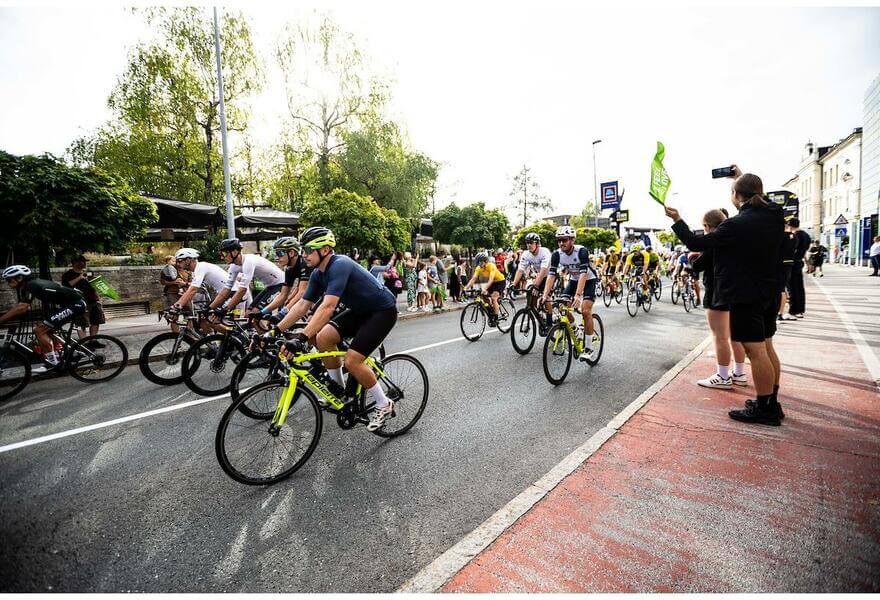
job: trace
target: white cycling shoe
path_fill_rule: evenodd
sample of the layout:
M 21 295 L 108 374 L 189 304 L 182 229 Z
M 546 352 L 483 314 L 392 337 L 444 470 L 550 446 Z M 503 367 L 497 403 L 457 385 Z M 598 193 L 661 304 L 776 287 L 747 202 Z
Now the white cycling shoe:
M 375 410 L 372 415 L 370 422 L 367 426 L 367 430 L 371 432 L 381 429 L 385 426 L 387 420 L 394 417 L 394 401 L 389 400 L 388 404 L 382 408 Z

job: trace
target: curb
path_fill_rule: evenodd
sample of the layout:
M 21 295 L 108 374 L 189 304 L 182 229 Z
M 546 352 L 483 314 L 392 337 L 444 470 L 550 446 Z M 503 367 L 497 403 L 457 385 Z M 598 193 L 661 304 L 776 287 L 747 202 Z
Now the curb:
M 512 525 L 617 433 L 621 427 L 686 367 L 699 357 L 712 340 L 711 335 L 707 337 L 635 399 L 602 428 L 545 474 L 482 523 L 475 529 L 421 570 L 398 589 L 397 593 L 435 593 L 458 572 L 499 537 Z
M 444 314 L 463 310 L 466 305 L 455 305 L 444 308 L 439 312 L 429 311 L 411 312 L 413 313 L 405 312 L 399 313 L 398 320 L 408 320 L 421 318 L 431 316 L 438 316 Z

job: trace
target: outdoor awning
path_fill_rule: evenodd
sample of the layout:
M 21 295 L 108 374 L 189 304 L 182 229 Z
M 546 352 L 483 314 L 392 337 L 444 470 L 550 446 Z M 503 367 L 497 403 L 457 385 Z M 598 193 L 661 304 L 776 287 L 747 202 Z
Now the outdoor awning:
M 208 229 L 224 225 L 225 221 L 220 208 L 216 206 L 194 203 L 148 195 L 142 197 L 149 199 L 156 206 L 159 217 L 158 222 L 153 226 L 157 229 L 186 229 L 199 228 Z
M 287 229 L 294 229 L 299 222 L 299 214 L 295 213 L 269 209 L 263 209 L 265 210 L 249 211 L 235 217 L 235 223 L 236 227 L 273 227 Z
M 416 232 L 418 235 L 430 237 L 433 235 L 433 225 L 431 219 L 422 218 L 420 222 L 419 230 Z
M 143 241 L 180 241 L 205 239 L 209 229 L 199 228 L 149 228 Z

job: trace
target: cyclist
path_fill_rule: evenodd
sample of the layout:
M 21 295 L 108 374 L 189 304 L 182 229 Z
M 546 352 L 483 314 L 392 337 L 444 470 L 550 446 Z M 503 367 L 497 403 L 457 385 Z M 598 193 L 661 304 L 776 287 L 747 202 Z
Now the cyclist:
M 469 289 L 476 281 L 482 284 L 484 293 L 489 296 L 493 312 L 489 319 L 489 327 L 495 327 L 500 318 L 500 311 L 498 301 L 506 286 L 506 280 L 504 274 L 499 270 L 494 262 L 490 261 L 487 252 L 479 252 L 474 257 L 474 263 L 476 266 L 470 280 L 465 286 L 465 290 Z
M 224 289 L 229 274 L 222 267 L 206 261 L 198 261 L 199 253 L 195 248 L 184 248 L 179 249 L 175 255 L 178 266 L 192 272 L 192 278 L 187 288 L 176 302 L 170 307 L 173 312 L 180 312 L 192 302 L 203 308 L 209 303 L 202 292 L 202 286 L 209 288 L 215 295 Z M 251 292 L 247 289 L 241 301 L 236 308 L 244 309 L 252 301 Z M 206 332 L 213 327 L 206 322 L 202 322 L 202 329 Z M 176 332 L 180 329 L 174 322 L 171 328 Z M 233 287 L 232 291 L 237 292 L 239 285 L 237 281 Z
M 543 299 L 549 313 L 551 309 L 549 302 L 549 292 L 553 289 L 560 268 L 565 268 L 569 274 L 569 279 L 563 293 L 573 298 L 573 309 L 580 311 L 583 317 L 583 326 L 589 341 L 579 359 L 586 360 L 590 359 L 594 351 L 594 344 L 599 341 L 594 334 L 592 314 L 592 307 L 595 300 L 598 276 L 590 261 L 588 249 L 574 243 L 575 229 L 569 225 L 561 225 L 556 231 L 558 249 L 552 252 L 547 285 L 544 290 Z
M 650 280 L 654 282 L 660 282 L 660 271 L 661 259 L 659 254 L 649 245 L 645 249 L 649 256 L 647 271 Z
M 627 275 L 631 269 L 634 270 L 634 274 L 642 279 L 644 293 L 648 294 L 648 284 L 647 269 L 650 262 L 650 256 L 648 252 L 643 250 L 641 244 L 637 243 L 632 245 L 631 250 L 624 265 L 623 274 Z
M 262 308 L 255 307 L 251 309 L 252 313 L 258 313 L 262 316 L 269 316 L 277 309 L 281 308 L 279 316 L 283 317 L 302 296 L 308 284 L 308 281 L 313 269 L 307 265 L 305 259 L 300 255 L 301 245 L 298 239 L 292 236 L 286 236 L 278 239 L 273 245 L 273 249 L 276 259 L 276 263 L 279 267 L 284 269 L 284 281 L 281 290 L 269 304 Z
M 251 282 L 255 279 L 265 286 L 264 290 L 254 297 L 252 305 L 261 308 L 281 289 L 284 279 L 284 273 L 275 265 L 268 260 L 259 255 L 242 253 L 242 246 L 238 238 L 223 239 L 219 245 L 221 257 L 229 266 L 228 277 L 223 287 L 218 293 L 210 306 L 216 316 L 221 318 L 224 314 L 238 305 L 244 298 L 249 289 Z M 231 292 L 232 298 L 226 301 Z
M 13 265 L 3 271 L 2 276 L 16 292 L 17 304 L 0 317 L 0 325 L 26 313 L 30 305 L 36 297 L 44 304 L 53 306 L 52 314 L 45 320 L 34 327 L 33 331 L 43 351 L 46 361 L 53 367 L 57 366 L 60 360 L 51 337 L 52 332 L 77 317 L 85 314 L 87 307 L 82 293 L 76 289 L 63 286 L 56 282 L 36 278 L 29 266 Z M 40 365 L 33 370 L 34 373 L 42 373 L 47 370 L 45 366 Z
M 604 268 L 603 273 L 609 276 L 613 276 L 619 268 L 621 256 L 617 251 L 616 247 L 612 246 L 609 246 L 606 251 L 605 267 Z
M 552 254 L 549 249 L 541 246 L 541 239 L 539 233 L 531 232 L 525 236 L 526 250 L 520 255 L 519 264 L 513 279 L 512 286 L 516 290 L 520 281 L 530 268 L 537 273 L 532 284 L 536 292 L 544 292 Z M 548 312 L 546 316 L 547 321 L 546 326 L 552 325 L 552 314 Z
M 366 391 L 367 401 L 373 400 L 375 408 L 367 428 L 370 432 L 381 429 L 389 418 L 394 417 L 394 401 L 386 396 L 370 367 L 365 364 L 365 359 L 377 349 L 397 322 L 396 297 L 364 268 L 347 256 L 334 254 L 336 239 L 331 230 L 317 225 L 308 229 L 302 234 L 300 241 L 307 266 L 313 269 L 305 292 L 285 316 L 265 337 L 271 337 L 283 331 L 306 315 L 313 304 L 323 297 L 321 303 L 304 328 L 285 344 L 285 353 L 302 353 L 310 341 L 322 352 L 334 351 L 343 338 L 352 338 L 344 357 L 344 364 L 349 373 Z M 338 357 L 329 357 L 322 360 L 334 382 L 344 387 L 342 363 Z M 334 310 L 341 301 L 347 308 L 334 317 Z

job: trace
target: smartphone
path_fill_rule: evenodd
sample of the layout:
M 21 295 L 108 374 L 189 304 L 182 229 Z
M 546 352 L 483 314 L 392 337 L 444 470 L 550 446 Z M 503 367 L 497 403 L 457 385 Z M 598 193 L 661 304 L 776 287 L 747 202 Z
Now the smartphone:
M 723 178 L 730 177 L 734 175 L 734 171 L 733 166 L 728 167 L 717 168 L 712 170 L 712 178 Z

